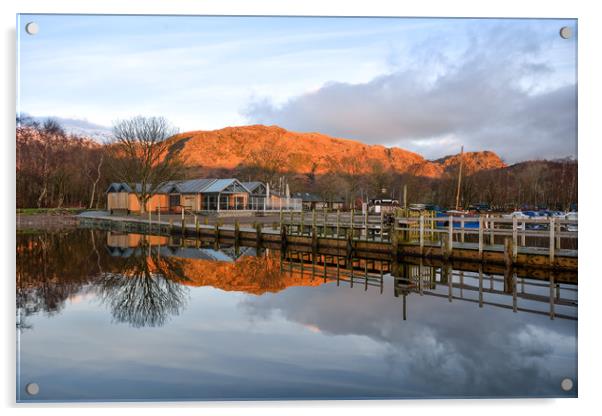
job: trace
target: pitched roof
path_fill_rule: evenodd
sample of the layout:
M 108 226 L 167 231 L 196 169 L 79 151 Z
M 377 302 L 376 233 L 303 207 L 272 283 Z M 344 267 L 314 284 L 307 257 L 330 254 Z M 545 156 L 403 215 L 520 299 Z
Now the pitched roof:
M 245 188 L 251 192 L 252 192 L 258 187 L 264 185 L 262 182 L 257 181 L 254 181 L 250 182 L 242 182 L 242 184 Z
M 227 179 L 197 179 L 177 181 L 170 181 L 159 188 L 158 193 L 165 193 L 175 192 L 184 193 L 217 193 L 222 192 L 233 184 L 235 188 L 249 192 L 251 191 L 241 182 L 234 178 L 229 178 Z M 112 183 L 108 188 L 106 192 L 133 192 L 131 187 L 126 183 Z M 136 184 L 136 192 L 141 192 L 141 184 Z M 250 182 L 253 183 L 261 184 L 261 182 Z

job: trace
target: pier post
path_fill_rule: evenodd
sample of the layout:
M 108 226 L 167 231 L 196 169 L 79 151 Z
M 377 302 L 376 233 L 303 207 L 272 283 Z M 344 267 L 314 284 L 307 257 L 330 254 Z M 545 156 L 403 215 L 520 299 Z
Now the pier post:
M 381 208 L 380 217 L 380 234 L 379 232 L 381 242 L 383 241 L 384 231 L 384 213 Z
M 449 216 L 448 219 L 448 248 L 447 246 L 448 252 L 448 256 L 452 257 L 451 256 L 453 252 L 453 216 Z
M 352 208 L 351 210 L 350 221 L 351 237 L 353 240 L 354 236 L 354 208 Z
M 198 219 L 195 214 L 195 226 L 196 236 L 198 237 L 200 234 L 200 225 Z
M 299 235 L 303 235 L 304 231 L 304 212 L 302 209 L 300 217 L 300 228 L 298 229 L 298 233 Z
M 317 223 L 316 220 L 316 213 L 315 209 L 316 208 L 312 209 L 312 232 L 313 234 L 316 230 Z
M 549 220 L 549 259 L 550 265 L 554 265 L 555 247 L 555 221 L 554 217 L 550 217 Z
M 280 210 L 279 220 L 280 224 L 280 229 L 282 229 L 283 223 L 283 212 L 284 211 Z M 292 211 L 291 212 L 292 214 Z
M 215 226 L 215 240 L 216 244 L 218 243 L 220 236 L 219 221 L 216 221 Z
M 461 217 L 461 242 L 464 243 L 465 239 L 464 226 L 465 228 L 465 217 L 463 214 Z
M 365 239 L 368 240 L 368 210 L 366 206 L 366 209 L 364 213 L 364 229 Z
M 347 238 L 346 253 L 346 257 L 348 261 L 352 259 L 353 255 L 353 240 L 352 231 L 347 230 Z
M 511 267 L 513 263 L 514 258 L 513 253 L 514 252 L 513 243 L 512 239 L 508 238 L 504 238 L 504 257 L 505 263 L 507 267 Z
M 337 239 L 339 238 L 340 234 L 340 211 L 341 210 L 337 209 L 336 224 L 336 235 Z
M 420 254 L 423 255 L 424 243 L 424 215 L 421 211 L 419 222 L 419 238 L 420 250 Z
M 281 239 L 281 255 L 282 255 L 286 252 L 287 244 L 287 226 L 285 225 L 284 224 L 280 231 Z
M 479 257 L 482 258 L 483 248 L 483 220 L 482 216 L 479 216 L 479 226 L 478 243 L 478 247 Z
M 517 218 L 513 216 L 512 223 L 512 258 L 513 262 L 516 262 L 517 256 L 518 245 L 518 241 L 517 237 L 518 229 Z
M 556 228 L 555 226 L 556 244 L 556 249 L 560 249 L 561 247 L 561 235 L 560 222 L 554 221 Z
M 262 227 L 261 223 L 257 223 L 256 228 L 256 247 L 259 248 L 261 247 L 262 241 Z
M 312 230 L 312 243 L 311 241 L 312 249 L 312 258 L 314 258 L 317 253 L 318 249 L 318 238 L 317 231 L 316 227 L 313 227 Z
M 239 220 L 237 219 L 235 220 L 234 229 L 234 236 L 235 246 L 237 246 L 239 245 L 240 237 L 240 227 Z
M 521 239 L 521 246 L 525 247 L 526 245 L 526 231 L 527 229 L 525 221 L 522 222 Z
M 495 224 L 493 217 L 490 217 L 489 223 L 490 235 L 490 244 L 492 247 L 495 243 L 495 238 L 494 234 Z
M 173 232 L 173 221 L 171 218 L 169 221 L 169 234 L 171 235 Z
M 157 208 L 157 213 L 159 226 L 159 230 L 161 230 L 161 210 L 160 203 Z

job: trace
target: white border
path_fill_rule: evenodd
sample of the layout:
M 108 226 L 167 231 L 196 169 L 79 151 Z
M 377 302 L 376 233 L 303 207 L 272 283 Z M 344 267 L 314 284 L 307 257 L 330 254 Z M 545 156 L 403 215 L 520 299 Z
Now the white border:
M 601 207 L 601 131 L 600 78 L 602 71 L 599 55 L 602 21 L 591 2 L 506 0 L 502 1 L 457 0 L 451 1 L 439 0 L 403 1 L 311 0 L 298 1 L 258 0 L 205 1 L 201 0 L 20 0 L 0 1 L 3 40 L 2 79 L 3 86 L 2 115 L 2 179 L 5 198 L 1 205 L 5 230 L 0 251 L 6 273 L 2 273 L 3 287 L 3 351 L 2 403 L 11 415 L 21 407 L 20 413 L 31 413 L 42 410 L 47 415 L 80 414 L 82 406 L 89 414 L 104 414 L 107 409 L 125 408 L 132 414 L 158 415 L 198 413 L 197 406 L 212 414 L 240 414 L 243 409 L 249 414 L 328 414 L 340 410 L 353 416 L 375 411 L 381 414 L 398 414 L 402 412 L 435 413 L 449 415 L 487 414 L 494 415 L 526 411 L 549 414 L 591 414 L 601 394 L 598 390 L 600 374 L 600 307 L 600 280 L 596 259 L 600 257 L 600 237 L 595 228 L 600 228 L 602 215 L 597 215 Z M 579 19 L 579 176 L 580 240 L 579 337 L 579 399 L 547 400 L 365 401 L 327 402 L 269 402 L 136 404 L 15 406 L 14 292 L 15 288 L 14 212 L 15 172 L 14 128 L 15 112 L 15 24 L 17 12 L 26 13 L 181 14 L 294 15 L 490 17 L 554 17 Z

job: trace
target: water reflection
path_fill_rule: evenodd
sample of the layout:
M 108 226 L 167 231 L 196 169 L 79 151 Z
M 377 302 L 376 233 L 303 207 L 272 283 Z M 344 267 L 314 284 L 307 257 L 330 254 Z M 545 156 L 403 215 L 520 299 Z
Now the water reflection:
M 21 374 L 24 383 L 32 379 L 50 384 L 37 399 L 152 399 L 430 397 L 512 397 L 575 396 L 577 391 L 561 392 L 558 387 L 562 377 L 576 378 L 576 339 L 577 293 L 570 276 L 527 274 L 519 269 L 500 274 L 480 269 L 464 270 L 444 264 L 406 263 L 395 265 L 385 260 L 355 259 L 304 252 L 257 251 L 253 248 L 204 246 L 193 240 L 81 230 L 75 232 L 17 236 L 17 308 L 23 333 Z M 113 321 L 104 323 L 101 317 L 110 315 Z
M 96 285 L 96 289 L 101 302 L 107 305 L 111 311 L 113 318 L 118 322 L 127 323 L 134 327 L 148 327 L 162 326 L 170 316 L 178 315 L 186 304 L 187 288 L 181 284 L 189 280 L 185 272 L 183 260 L 173 256 L 162 256 L 160 247 L 152 245 L 152 238 L 144 238 L 140 235 L 133 247 L 127 247 L 128 251 L 120 263 L 118 271 L 108 271 L 100 273 Z

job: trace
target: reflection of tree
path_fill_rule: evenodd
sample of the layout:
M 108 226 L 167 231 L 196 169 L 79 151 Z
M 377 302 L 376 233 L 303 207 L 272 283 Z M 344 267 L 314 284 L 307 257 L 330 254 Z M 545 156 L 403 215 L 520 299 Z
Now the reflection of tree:
M 101 301 L 108 305 L 114 318 L 118 322 L 126 322 L 135 327 L 154 327 L 164 325 L 168 318 L 173 315 L 178 315 L 180 311 L 185 305 L 186 289 L 180 282 L 187 280 L 183 272 L 181 260 L 173 257 L 161 256 L 158 250 L 151 247 L 143 238 L 133 255 L 125 259 L 118 272 L 111 272 L 103 273 L 98 288 Z
M 83 231 L 57 231 L 59 232 L 17 233 L 16 248 L 17 257 L 16 262 L 16 290 L 17 324 L 19 328 L 23 329 L 31 327 L 24 322 L 28 316 L 39 312 L 43 312 L 50 315 L 61 311 L 67 299 L 81 292 L 97 273 L 98 262 L 92 262 L 90 257 L 91 253 L 90 241 Z

